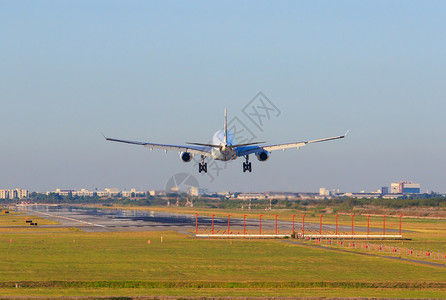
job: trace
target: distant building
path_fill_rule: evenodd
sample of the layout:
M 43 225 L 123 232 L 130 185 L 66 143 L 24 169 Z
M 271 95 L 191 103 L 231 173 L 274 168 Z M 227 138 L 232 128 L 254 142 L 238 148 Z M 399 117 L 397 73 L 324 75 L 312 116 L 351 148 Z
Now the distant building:
M 47 190 L 46 195 L 55 194 L 62 196 L 67 196 L 72 195 L 70 196 L 88 197 L 92 197 L 96 195 L 100 197 L 107 197 L 118 196 L 122 193 L 117 188 L 113 188 L 113 189 L 108 188 L 103 191 L 90 191 L 85 189 L 77 190 L 66 189 L 66 190 L 61 189 L 57 189 L 54 191 L 48 191 Z
M 97 196 L 102 197 L 106 197 L 119 196 L 120 194 L 120 193 L 119 189 L 115 188 L 107 188 L 103 191 L 97 191 Z
M 298 195 L 298 199 L 301 200 L 306 200 L 319 198 L 324 199 L 319 196 L 319 193 L 299 193 Z
M 60 188 L 58 194 L 62 196 L 67 196 L 72 195 L 73 192 L 75 192 L 75 190 L 60 190 Z
M 131 191 L 122 191 L 121 193 L 122 197 L 131 198 L 132 196 L 135 197 L 136 195 L 136 190 L 134 189 L 129 190 Z
M 17 188 L 15 189 L 8 189 L 10 190 L 4 189 L 0 189 L 0 199 L 24 199 L 29 198 L 29 191 L 24 189 Z
M 396 194 L 401 193 L 400 191 L 400 187 L 399 183 L 391 183 L 390 192 L 392 194 Z
M 9 199 L 13 199 L 18 198 L 18 195 L 17 190 L 9 190 Z
M 24 189 L 16 189 L 17 193 L 17 197 L 20 199 L 24 199 L 29 198 L 29 191 Z
M 379 193 L 366 193 L 363 191 L 359 192 L 361 193 L 352 193 L 350 192 L 339 195 L 342 197 L 354 198 L 363 199 L 375 199 L 379 198 L 381 194 Z
M 4 189 L 0 189 L 0 199 L 8 199 L 9 197 L 9 191 Z
M 382 187 L 381 189 L 381 193 L 384 195 L 389 194 L 389 188 L 387 187 Z
M 319 195 L 322 196 L 330 196 L 330 191 L 328 189 L 324 188 L 320 188 L 319 191 Z
M 190 197 L 191 196 L 195 197 L 199 196 L 199 188 L 194 186 L 191 186 L 189 190 Z
M 148 194 L 144 191 L 137 191 L 136 189 L 132 189 L 129 191 L 121 191 L 116 188 L 107 188 L 101 191 L 94 190 L 96 191 L 91 191 L 86 189 L 76 190 L 67 190 L 57 189 L 54 191 L 47 191 L 45 195 L 49 195 L 52 193 L 57 194 L 63 196 L 67 196 L 69 195 L 81 197 L 96 197 L 94 196 L 103 197 L 111 197 L 120 196 L 129 198 L 134 197 L 143 197 Z M 152 192 L 155 193 L 155 191 Z
M 268 198 L 280 200 L 296 200 L 301 199 L 298 193 L 286 192 L 267 192 L 265 193 L 264 193 L 267 197 Z
M 75 194 L 75 190 L 67 190 L 57 189 L 54 191 L 48 191 L 47 190 L 46 195 L 55 194 L 62 196 L 67 196 L 71 194 L 72 196 L 74 192 Z
M 402 196 L 399 194 L 386 194 L 381 197 L 384 199 L 396 199 Z
M 132 189 L 129 191 L 121 191 L 122 197 L 132 198 L 130 197 L 141 197 L 146 196 L 146 192 L 140 191 L 135 190 L 137 189 Z
M 261 200 L 266 199 L 266 196 L 264 194 L 258 193 L 242 193 L 237 196 L 237 199 L 246 200 Z
M 96 192 L 85 190 L 87 189 L 82 189 L 79 191 L 73 191 L 72 194 L 73 196 L 88 197 L 93 197 L 95 193 Z
M 203 189 L 195 186 L 191 186 L 189 189 L 189 192 L 190 196 L 196 197 L 201 196 L 208 195 L 209 193 L 207 189 Z M 220 196 L 225 196 L 226 198 L 228 192 L 224 192 L 224 194 L 217 194 Z
M 117 188 L 105 188 L 105 190 L 108 194 L 110 196 L 116 196 L 120 194 L 120 190 Z
M 394 194 L 419 194 L 420 192 L 420 184 L 407 181 L 399 181 L 401 182 L 391 184 L 391 193 Z
M 234 197 L 234 193 L 232 193 L 229 191 L 223 191 L 221 192 L 217 192 L 217 195 L 223 197 L 228 198 L 228 199 L 232 197 Z
M 160 191 L 154 190 L 149 190 L 147 193 L 148 195 L 153 196 L 166 196 L 166 190 L 158 190 Z
M 404 182 L 403 187 L 403 191 L 402 189 L 403 194 L 419 194 L 420 192 L 420 184 L 415 183 L 411 182 Z

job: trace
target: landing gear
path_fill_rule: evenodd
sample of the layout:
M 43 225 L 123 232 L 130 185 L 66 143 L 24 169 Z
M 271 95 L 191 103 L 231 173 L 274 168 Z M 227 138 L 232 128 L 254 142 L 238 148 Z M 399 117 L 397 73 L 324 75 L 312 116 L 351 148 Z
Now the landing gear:
M 207 173 L 207 163 L 204 162 L 204 158 L 205 158 L 202 154 L 201 159 L 201 163 L 199 163 L 199 172 L 200 174 L 203 170 L 204 173 Z
M 245 156 L 246 162 L 243 163 L 243 172 L 250 171 L 248 172 L 252 172 L 251 162 L 250 164 L 249 159 L 249 155 L 247 155 Z

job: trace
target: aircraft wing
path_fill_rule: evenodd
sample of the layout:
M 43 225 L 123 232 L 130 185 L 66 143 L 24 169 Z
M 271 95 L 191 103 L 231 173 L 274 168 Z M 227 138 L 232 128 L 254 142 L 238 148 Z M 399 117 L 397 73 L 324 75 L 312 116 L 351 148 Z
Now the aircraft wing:
M 194 145 L 188 146 L 177 145 L 161 144 L 151 143 L 125 140 L 110 138 L 109 138 L 105 136 L 103 137 L 108 141 L 118 142 L 137 145 L 141 145 L 147 148 L 154 149 L 162 149 L 166 151 L 168 150 L 182 152 L 187 152 L 195 154 L 207 156 L 211 156 L 211 151 L 212 147 L 200 146 L 192 146 Z
M 330 137 L 321 139 L 289 143 L 279 144 L 264 145 L 254 146 L 240 147 L 236 148 L 236 152 L 238 156 L 242 156 L 250 154 L 257 154 L 263 151 L 267 151 L 269 152 L 277 150 L 284 150 L 290 148 L 296 148 L 298 149 L 308 144 L 321 142 L 339 139 L 345 138 L 348 132 L 341 136 Z

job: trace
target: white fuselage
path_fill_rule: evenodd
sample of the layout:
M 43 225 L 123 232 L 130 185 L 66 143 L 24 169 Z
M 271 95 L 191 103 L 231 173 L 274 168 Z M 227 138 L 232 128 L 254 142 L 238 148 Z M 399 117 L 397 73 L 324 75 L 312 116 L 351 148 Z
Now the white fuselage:
M 236 145 L 235 140 L 233 135 L 229 130 L 227 133 L 227 145 L 225 145 L 225 135 L 224 130 L 219 130 L 213 135 L 212 144 L 215 145 L 221 145 L 221 147 L 219 148 L 213 148 L 211 153 L 214 160 L 218 160 L 227 161 L 236 159 L 237 157 L 236 153 L 232 147 L 232 146 Z

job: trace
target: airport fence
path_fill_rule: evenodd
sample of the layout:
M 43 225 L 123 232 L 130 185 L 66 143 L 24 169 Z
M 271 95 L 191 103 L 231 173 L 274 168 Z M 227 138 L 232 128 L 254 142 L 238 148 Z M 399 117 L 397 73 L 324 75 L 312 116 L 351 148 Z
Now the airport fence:
M 289 235 L 289 237 L 314 238 L 331 236 L 348 238 L 361 236 L 368 239 L 375 238 L 384 239 L 395 238 L 402 239 L 402 216 L 393 216 L 389 221 L 389 216 L 349 215 L 348 217 L 342 215 L 328 216 L 319 215 L 319 216 L 294 215 L 282 217 L 278 215 L 264 214 L 266 215 L 238 215 L 234 216 L 228 215 L 223 216 L 215 215 L 201 215 L 196 213 L 195 216 L 195 234 L 258 235 L 266 234 L 271 235 Z
M 436 251 L 428 248 L 424 249 L 418 249 L 410 247 L 407 247 L 382 241 L 373 242 L 368 240 L 344 239 L 328 238 L 310 239 L 306 238 L 304 243 L 306 243 L 323 247 L 353 250 L 360 252 L 364 252 L 387 255 L 403 258 L 412 259 L 434 261 L 446 263 L 446 251 Z

